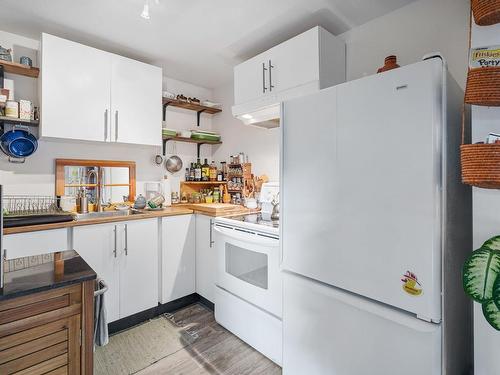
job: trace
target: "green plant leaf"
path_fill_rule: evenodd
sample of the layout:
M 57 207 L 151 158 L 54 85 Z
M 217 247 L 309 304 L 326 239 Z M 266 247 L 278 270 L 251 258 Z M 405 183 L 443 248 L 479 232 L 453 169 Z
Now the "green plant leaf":
M 493 300 L 498 308 L 500 309 L 500 274 L 496 279 L 493 285 L 493 288 L 492 292 L 493 296 Z
M 471 298 L 480 303 L 487 302 L 493 298 L 493 286 L 495 281 L 500 273 L 500 252 L 495 250 L 491 250 L 488 248 L 481 248 L 474 251 L 465 263 L 463 267 L 463 284 L 464 290 Z M 485 244 L 489 242 L 488 240 Z
M 500 236 L 495 236 L 486 241 L 481 247 L 482 248 L 487 248 L 491 250 L 493 250 L 500 251 Z
M 499 309 L 493 300 L 485 302 L 482 306 L 483 314 L 486 319 L 491 326 L 496 329 L 500 331 L 500 311 Z

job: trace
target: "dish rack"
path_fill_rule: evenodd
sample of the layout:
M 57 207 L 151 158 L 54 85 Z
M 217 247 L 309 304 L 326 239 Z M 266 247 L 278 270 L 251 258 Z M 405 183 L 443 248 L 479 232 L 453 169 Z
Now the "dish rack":
M 62 209 L 58 205 L 57 198 L 53 196 L 18 195 L 5 195 L 3 198 L 3 212 L 4 216 L 17 216 L 47 214 L 54 214 L 63 213 Z

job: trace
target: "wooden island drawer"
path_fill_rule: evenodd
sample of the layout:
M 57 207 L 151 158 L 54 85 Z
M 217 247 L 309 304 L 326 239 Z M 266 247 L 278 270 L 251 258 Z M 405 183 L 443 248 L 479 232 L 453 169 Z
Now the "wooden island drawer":
M 10 300 L 0 303 L 0 338 L 60 319 L 80 313 L 81 309 L 81 285 L 74 286 L 52 290 Z
M 83 284 L 72 285 L 26 296 L 0 301 L 0 374 L 32 375 L 43 374 L 59 375 L 64 374 L 91 374 L 91 371 L 83 361 L 86 356 L 82 347 L 82 323 L 87 320 L 83 319 L 86 313 L 83 307 L 87 303 L 82 298 L 82 289 L 85 293 L 88 302 L 93 297 L 93 281 L 87 286 L 92 288 L 87 291 Z M 91 319 L 91 315 L 87 315 L 87 319 Z M 94 324 L 90 321 L 84 324 Z M 85 345 L 91 347 L 90 342 Z

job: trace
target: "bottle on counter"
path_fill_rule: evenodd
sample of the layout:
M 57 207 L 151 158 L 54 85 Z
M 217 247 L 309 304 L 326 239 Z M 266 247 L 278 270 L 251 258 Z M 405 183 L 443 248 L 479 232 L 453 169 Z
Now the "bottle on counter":
M 202 166 L 202 181 L 209 181 L 210 177 L 210 167 L 208 163 L 208 159 L 206 157 Z
M 217 179 L 217 167 L 215 163 L 215 161 L 212 161 L 209 168 L 209 175 L 210 181 L 216 181 Z
M 227 165 L 225 161 L 223 161 L 222 160 L 221 165 L 222 181 L 227 181 Z
M 220 200 L 221 196 L 219 188 L 215 187 L 217 188 L 214 188 L 213 195 L 213 203 L 220 203 Z
M 190 174 L 189 177 L 189 181 L 195 181 L 195 170 L 194 163 L 191 163 L 189 173 Z
M 221 182 L 223 181 L 223 174 L 222 170 L 218 170 L 217 172 L 217 176 L 216 181 Z
M 190 168 L 186 168 L 185 171 L 185 181 L 190 181 Z
M 197 159 L 197 161 L 195 165 L 195 181 L 201 181 L 202 179 L 202 170 L 201 166 L 200 159 Z

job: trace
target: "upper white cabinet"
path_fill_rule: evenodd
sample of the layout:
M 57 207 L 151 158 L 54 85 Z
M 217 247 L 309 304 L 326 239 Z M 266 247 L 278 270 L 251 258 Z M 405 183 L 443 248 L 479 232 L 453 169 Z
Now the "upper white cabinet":
M 41 136 L 92 141 L 115 142 L 150 145 L 161 145 L 161 111 L 162 69 L 156 67 L 43 33 L 42 38 L 41 86 Z
M 117 55 L 113 55 L 111 73 L 111 125 L 111 140 L 116 142 L 155 145 L 161 143 L 162 105 L 162 71 L 157 67 L 136 61 Z
M 109 118 L 111 83 L 110 76 L 111 54 L 47 34 L 42 34 L 41 85 L 41 136 L 94 141 L 102 141 L 109 140 Z
M 161 218 L 161 234 L 162 238 L 161 261 L 162 267 L 160 291 L 161 289 L 161 303 L 167 303 L 182 297 L 195 293 L 195 219 L 194 215 L 181 215 Z
M 284 94 L 286 99 L 295 96 L 304 94 L 340 83 L 345 82 L 345 45 L 343 41 L 320 27 L 315 27 L 238 65 L 234 69 L 234 92 L 235 106 L 243 104 L 270 96 L 281 101 Z M 286 98 L 286 91 L 294 88 L 303 87 L 303 91 L 295 91 Z

